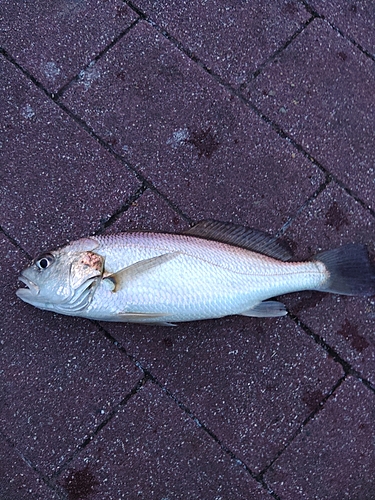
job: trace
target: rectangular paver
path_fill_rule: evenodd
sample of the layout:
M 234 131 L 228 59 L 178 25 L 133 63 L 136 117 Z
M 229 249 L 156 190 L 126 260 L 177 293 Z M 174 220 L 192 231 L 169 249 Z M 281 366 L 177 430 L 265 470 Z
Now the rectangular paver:
M 285 500 L 294 500 L 298 498 L 302 500 L 321 499 L 340 500 L 344 498 L 371 500 L 375 493 L 375 450 L 373 441 L 369 437 L 373 431 L 375 395 L 359 382 L 349 378 L 337 391 L 328 402 L 320 414 L 310 422 L 286 451 L 282 458 L 276 461 L 266 475 L 267 480 L 279 497 Z
M 188 215 L 196 220 L 205 217 L 246 222 L 250 225 L 259 225 L 265 230 L 278 229 L 319 187 L 326 177 L 316 167 L 281 138 L 238 98 L 230 94 L 168 41 L 143 21 L 130 32 L 91 69 L 97 75 L 91 86 L 86 86 L 84 79 L 73 84 L 62 97 L 62 102 L 93 128 L 96 133 L 107 140 L 118 153 Z
M 121 499 L 140 498 L 149 500 L 165 498 L 182 499 L 213 499 L 222 498 L 266 500 L 271 497 L 250 475 L 244 468 L 221 449 L 202 428 L 198 427 L 188 415 L 182 410 L 155 385 L 148 383 L 112 420 L 103 430 L 101 434 L 84 449 L 79 458 L 70 464 L 68 469 L 59 478 L 58 483 L 66 492 L 78 492 L 86 487 L 90 500 L 97 500 L 105 498 Z
M 373 147 L 375 123 L 373 89 L 375 85 L 374 62 L 322 20 L 316 18 L 278 57 L 274 59 L 250 85 L 248 91 L 249 98 L 269 117 L 282 127 L 291 137 L 323 165 L 325 169 L 335 175 L 361 199 L 374 209 L 374 180 L 375 176 L 373 167 L 375 159 Z
M 109 154 L 82 128 L 39 90 L 16 68 L 0 56 L 0 70 L 4 84 L 0 89 L 2 108 L 2 120 L 0 126 L 2 137 L 2 164 L 0 190 L 2 205 L 0 224 L 2 228 L 32 254 L 64 244 L 69 239 L 76 239 L 91 233 L 101 227 L 101 222 L 105 220 L 134 194 L 141 184 L 127 168 Z
M 90 434 L 104 421 L 113 410 L 131 391 L 142 378 L 143 374 L 136 365 L 112 346 L 91 322 L 45 313 L 19 301 L 15 296 L 16 284 L 15 271 L 24 258 L 20 251 L 10 244 L 4 235 L 0 235 L 1 261 L 4 265 L 1 290 L 2 318 L 0 328 L 0 382 L 1 406 L 0 419 L 2 432 L 33 465 L 36 469 L 47 475 L 52 475 Z
M 65 1 L 52 3 L 47 0 L 41 0 L 37 2 L 26 3 L 22 2 L 2 2 L 2 29 L 0 35 L 0 44 L 18 63 L 51 92 L 57 92 L 59 88 L 66 84 L 106 48 L 112 42 L 134 22 L 137 17 L 133 11 L 120 0 Z

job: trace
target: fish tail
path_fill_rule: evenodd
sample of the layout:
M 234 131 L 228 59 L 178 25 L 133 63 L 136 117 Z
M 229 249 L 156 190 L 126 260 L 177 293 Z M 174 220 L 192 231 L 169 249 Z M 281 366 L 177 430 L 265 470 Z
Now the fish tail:
M 317 289 L 320 291 L 346 295 L 357 295 L 370 296 L 375 294 L 375 265 L 370 261 L 366 246 L 358 244 L 350 244 L 331 250 L 322 252 L 316 255 L 313 260 L 322 262 L 325 266 L 328 272 L 328 276 L 324 283 Z

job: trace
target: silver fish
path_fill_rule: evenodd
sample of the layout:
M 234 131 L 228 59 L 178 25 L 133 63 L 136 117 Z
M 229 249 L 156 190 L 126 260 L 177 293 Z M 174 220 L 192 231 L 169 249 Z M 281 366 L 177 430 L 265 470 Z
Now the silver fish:
M 291 255 L 277 239 L 259 231 L 216 221 L 202 221 L 182 234 L 143 232 L 129 232 L 106 236 L 96 236 L 80 239 L 60 249 L 42 254 L 18 277 L 26 286 L 17 290 L 18 298 L 36 307 L 60 313 L 106 321 L 112 321 L 163 324 L 222 317 L 235 314 L 257 317 L 276 317 L 288 314 L 283 303 L 267 299 L 287 293 L 305 290 L 315 290 L 348 295 L 375 295 L 375 270 L 363 245 L 352 244 L 321 253 L 307 262 L 290 262 Z

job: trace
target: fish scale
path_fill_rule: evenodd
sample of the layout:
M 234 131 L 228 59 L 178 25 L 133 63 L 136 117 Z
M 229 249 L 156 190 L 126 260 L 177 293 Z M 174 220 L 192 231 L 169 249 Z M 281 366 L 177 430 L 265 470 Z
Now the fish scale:
M 104 286 L 99 287 L 88 310 L 92 316 L 103 315 L 103 310 L 106 306 L 112 316 L 132 312 L 147 313 L 165 313 L 164 321 L 183 321 L 222 316 L 244 312 L 267 298 L 291 291 L 317 287 L 325 279 L 324 266 L 313 263 L 282 263 L 269 257 L 261 256 L 248 250 L 213 241 L 208 241 L 183 235 L 176 237 L 151 233 L 132 233 L 123 235 L 96 237 L 99 245 L 94 251 L 105 258 L 105 270 L 114 273 L 135 262 L 169 253 L 177 255 L 174 259 L 149 271 L 146 277 L 140 276 L 121 288 L 115 295 L 108 293 Z
M 27 286 L 17 291 L 18 297 L 39 308 L 66 314 L 107 321 L 122 321 L 163 324 L 220 317 L 237 314 L 260 317 L 275 317 L 287 314 L 284 305 L 269 298 L 287 293 L 306 290 L 317 290 L 348 295 L 375 295 L 375 271 L 364 246 L 354 244 L 323 252 L 306 262 L 291 262 L 290 252 L 275 238 L 257 230 L 215 221 L 202 221 L 183 234 L 132 232 L 84 238 L 54 251 L 43 254 L 36 259 L 21 273 L 20 280 Z

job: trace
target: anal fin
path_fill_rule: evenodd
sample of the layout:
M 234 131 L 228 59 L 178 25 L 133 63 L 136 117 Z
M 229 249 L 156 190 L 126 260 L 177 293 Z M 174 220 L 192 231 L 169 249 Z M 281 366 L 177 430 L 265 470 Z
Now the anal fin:
M 173 324 L 165 321 L 162 318 L 168 315 L 165 313 L 150 313 L 128 312 L 118 313 L 118 321 L 137 323 L 142 323 L 161 326 L 177 326 Z
M 254 307 L 248 310 L 241 313 L 241 315 L 245 316 L 254 317 L 276 317 L 285 316 L 287 313 L 287 311 L 284 304 L 280 302 L 276 301 L 265 301 L 258 304 Z

